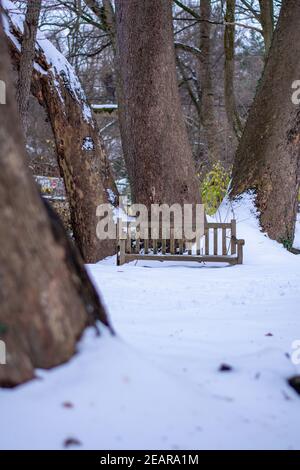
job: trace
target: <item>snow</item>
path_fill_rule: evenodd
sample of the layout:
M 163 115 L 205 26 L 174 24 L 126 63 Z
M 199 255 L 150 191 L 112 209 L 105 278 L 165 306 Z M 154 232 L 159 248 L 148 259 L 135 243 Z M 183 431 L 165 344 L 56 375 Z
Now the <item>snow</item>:
M 198 48 L 190 45 L 189 44 L 185 44 L 178 41 L 175 41 L 174 43 L 175 47 L 184 48 L 182 49 L 189 48 L 192 53 L 193 50 L 196 55 L 201 55 L 202 53 L 201 49 Z
M 298 213 L 296 226 L 294 242 L 293 244 L 294 248 L 300 249 L 300 213 Z
M 82 150 L 90 151 L 94 150 L 94 142 L 92 138 L 88 136 L 83 139 Z
M 1 0 L 1 2 L 3 9 L 9 11 L 9 15 L 14 24 L 19 30 L 22 34 L 24 30 L 24 19 L 25 15 L 21 12 L 11 0 Z M 5 15 L 2 16 L 5 18 Z
M 106 189 L 107 193 L 108 200 L 112 205 L 115 204 L 117 197 L 115 193 L 109 188 Z
M 52 65 L 54 77 L 58 75 L 62 76 L 64 80 L 65 85 L 75 99 L 81 104 L 83 116 L 85 120 L 93 125 L 92 115 L 90 106 L 88 105 L 86 97 L 82 87 L 75 73 L 73 67 L 69 63 L 65 57 L 57 50 L 49 40 L 45 38 L 43 33 L 39 31 L 38 36 L 37 42 L 39 47 L 41 48 L 45 55 L 48 63 Z M 57 86 L 59 90 L 59 84 L 57 80 Z
M 118 109 L 118 105 L 117 104 L 113 104 L 110 103 L 106 104 L 101 104 L 103 105 L 96 104 L 92 104 L 91 107 L 94 110 L 114 110 Z
M 117 334 L 113 339 L 106 330 L 98 339 L 92 329 L 88 330 L 79 346 L 79 353 L 67 364 L 48 371 L 36 371 L 40 379 L 11 390 L 0 390 L 0 412 L 2 428 L 0 448 L 21 449 L 63 448 L 63 442 L 70 437 L 79 440 L 84 449 L 299 449 L 300 398 L 287 383 L 287 378 L 300 373 L 300 366 L 291 362 L 293 342 L 300 339 L 299 303 L 300 299 L 300 257 L 291 254 L 260 232 L 250 196 L 243 199 L 233 207 L 238 223 L 238 237 L 246 240 L 244 265 L 231 267 L 178 263 L 140 262 L 117 267 L 113 257 L 94 265 L 89 265 L 88 269 L 101 292 Z M 223 220 L 232 218 L 230 205 L 224 203 L 219 215 Z M 219 366 L 224 363 L 233 367 L 231 372 L 219 372 Z M 63 407 L 64 402 L 71 402 L 72 407 Z

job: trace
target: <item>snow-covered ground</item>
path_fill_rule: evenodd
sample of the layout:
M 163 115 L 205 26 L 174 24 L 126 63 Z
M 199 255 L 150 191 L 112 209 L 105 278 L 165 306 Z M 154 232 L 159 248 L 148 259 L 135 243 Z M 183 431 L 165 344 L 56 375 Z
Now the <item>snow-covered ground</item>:
M 89 329 L 81 342 L 78 355 L 69 363 L 48 372 L 38 371 L 40 379 L 13 390 L 0 390 L 0 411 L 2 430 L 0 438 L 0 448 L 63 448 L 65 439 L 76 439 L 80 445 L 70 448 L 120 449 L 299 449 L 300 396 L 287 384 L 287 378 L 300 372 L 300 366 L 292 363 L 292 342 L 300 338 L 300 257 L 291 254 L 262 234 L 248 204 L 242 203 L 236 210 L 239 237 L 246 240 L 244 266 L 218 267 L 179 263 L 139 263 L 117 267 L 112 258 L 88 268 L 101 292 L 119 337 L 113 339 L 105 331 L 100 339 Z M 234 368 L 227 372 L 218 371 L 223 362 Z
M 300 213 L 298 213 L 296 228 L 294 242 L 294 247 L 300 249 Z

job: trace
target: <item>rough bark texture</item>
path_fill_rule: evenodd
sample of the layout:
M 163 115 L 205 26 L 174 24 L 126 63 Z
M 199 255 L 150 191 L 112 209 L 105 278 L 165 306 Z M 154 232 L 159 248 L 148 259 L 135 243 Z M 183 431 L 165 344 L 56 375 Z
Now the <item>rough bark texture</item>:
M 86 326 L 94 323 L 96 318 L 108 325 L 105 311 L 85 271 L 80 258 L 68 240 L 55 215 L 50 210 L 51 218 L 49 216 L 27 167 L 25 150 L 18 118 L 6 41 L 0 20 L 0 75 L 7 85 L 7 104 L 1 106 L 0 121 L 0 218 L 0 281 L 0 339 L 6 343 L 7 365 L 0 365 L 0 385 L 5 387 L 14 386 L 34 377 L 34 368 L 49 368 L 66 361 L 74 354 L 77 341 Z
M 211 24 L 207 21 L 200 21 L 200 48 L 201 52 L 199 64 L 199 74 L 201 90 L 201 118 L 202 128 L 204 132 L 207 143 L 208 151 L 208 161 L 211 164 L 220 159 L 218 140 L 218 131 L 214 109 L 214 96 L 212 78 L 211 55 Z M 200 5 L 200 17 L 204 20 L 211 20 L 211 0 L 201 0 Z
M 225 21 L 226 23 L 224 37 L 225 62 L 224 69 L 224 85 L 225 105 L 228 122 L 237 139 L 239 140 L 242 134 L 243 128 L 238 112 L 236 104 L 234 88 L 235 55 L 235 27 L 233 23 L 235 23 L 235 12 L 236 0 L 226 0 L 226 8 Z
M 115 252 L 115 242 L 110 240 L 99 240 L 96 235 L 96 227 L 98 220 L 96 216 L 96 208 L 100 203 L 117 202 L 117 191 L 112 177 L 108 160 L 94 119 L 81 87 L 71 67 L 61 55 L 59 64 L 54 65 L 49 62 L 49 51 L 44 52 L 43 47 L 46 43 L 48 49 L 53 52 L 53 47 L 47 41 L 40 41 L 36 48 L 35 61 L 32 78 L 32 92 L 46 109 L 50 119 L 55 138 L 59 165 L 65 184 L 70 206 L 73 231 L 77 246 L 86 262 L 95 262 Z M 8 35 L 12 58 L 15 65 L 19 68 L 20 58 L 20 52 Z M 12 20 L 10 26 L 11 32 L 16 40 L 21 41 L 22 35 Z M 55 51 L 54 56 L 59 53 Z
M 118 118 L 120 131 L 122 138 L 122 146 L 123 154 L 126 154 L 125 161 L 127 167 L 127 162 L 131 161 L 129 151 L 129 146 L 127 140 L 126 120 L 125 109 L 126 104 L 123 90 L 122 81 L 120 74 L 120 54 L 117 42 L 116 21 L 116 15 L 111 0 L 102 0 L 102 7 L 100 7 L 97 0 L 84 0 L 86 4 L 97 17 L 99 20 L 103 28 L 109 36 L 114 56 L 114 64 L 116 83 L 116 91 L 118 106 Z M 128 168 L 126 169 L 129 174 L 129 180 L 132 190 L 133 184 Z
M 29 97 L 30 93 L 32 72 L 35 54 L 35 44 L 38 27 L 38 24 L 41 6 L 41 0 L 28 0 L 27 5 L 27 9 L 24 24 L 24 31 L 21 48 L 21 52 L 19 72 L 19 78 L 17 88 L 17 99 L 19 107 L 19 111 L 22 125 L 25 133 L 26 132 L 28 123 L 27 121 Z
M 249 189 L 255 189 L 257 195 L 256 204 L 261 214 L 260 218 L 262 227 L 271 238 L 290 244 L 294 236 L 297 201 L 299 182 L 300 120 L 300 109 L 292 101 L 292 90 L 291 86 L 296 77 L 300 77 L 300 63 L 297 59 L 300 55 L 300 4 L 298 0 L 283 1 L 282 9 L 264 71 L 236 156 L 233 173 L 232 188 L 232 197 Z
M 260 20 L 262 27 L 265 46 L 265 54 L 267 55 L 271 45 L 273 35 L 274 27 L 274 7 L 273 0 L 259 0 L 260 10 Z
M 200 197 L 192 156 L 183 119 L 177 84 L 172 25 L 172 10 L 171 0 L 130 0 L 126 1 L 118 0 L 116 4 L 116 16 L 122 95 L 120 113 L 124 113 L 124 126 L 121 131 L 123 149 L 130 180 L 134 201 L 148 205 L 154 203 L 197 203 Z

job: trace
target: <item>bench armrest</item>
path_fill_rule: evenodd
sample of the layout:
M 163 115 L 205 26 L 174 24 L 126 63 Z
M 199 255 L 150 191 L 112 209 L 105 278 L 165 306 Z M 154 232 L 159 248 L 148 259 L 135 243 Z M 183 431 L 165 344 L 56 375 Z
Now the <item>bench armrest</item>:
M 231 238 L 234 244 L 235 243 L 237 246 L 237 255 L 238 253 L 237 260 L 237 264 L 243 264 L 243 247 L 245 244 L 245 240 L 243 239 L 238 239 L 233 235 Z

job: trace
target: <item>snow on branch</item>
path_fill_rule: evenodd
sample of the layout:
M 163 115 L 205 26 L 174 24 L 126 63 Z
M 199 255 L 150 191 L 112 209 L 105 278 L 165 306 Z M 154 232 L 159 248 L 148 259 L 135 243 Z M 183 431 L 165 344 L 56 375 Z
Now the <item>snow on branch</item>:
M 202 55 L 202 53 L 200 49 L 189 45 L 178 42 L 175 42 L 174 44 L 176 49 L 179 49 L 184 51 L 187 52 L 191 53 L 199 57 L 203 56 Z
M 118 109 L 118 105 L 117 104 L 113 104 L 110 103 L 106 104 L 91 104 L 91 106 L 92 110 L 96 113 L 112 113 Z

